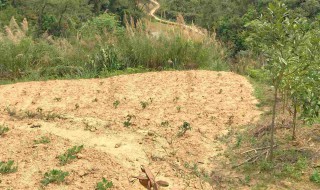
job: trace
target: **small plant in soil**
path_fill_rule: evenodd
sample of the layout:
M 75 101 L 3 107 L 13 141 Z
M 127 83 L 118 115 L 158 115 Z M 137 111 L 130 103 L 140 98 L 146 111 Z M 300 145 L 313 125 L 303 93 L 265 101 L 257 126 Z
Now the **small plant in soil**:
M 117 100 L 113 102 L 113 105 L 116 110 L 118 106 L 119 106 L 120 102 L 121 101 Z
M 310 181 L 311 181 L 315 183 L 320 185 L 320 172 L 318 171 L 314 171 L 312 175 L 310 177 Z
M 113 185 L 112 181 L 109 181 L 104 178 L 103 178 L 101 182 L 98 182 L 96 188 L 94 189 L 99 190 L 105 190 L 113 187 Z
M 192 129 L 189 123 L 188 122 L 184 122 L 182 126 L 181 125 L 177 136 L 180 137 L 182 137 L 187 131 Z
M 96 98 L 91 101 L 93 102 L 98 102 L 98 99 Z
M 26 117 L 29 118 L 35 118 L 37 115 L 37 113 L 27 110 L 26 112 L 25 110 Z
M 161 121 L 161 126 L 164 127 L 168 127 L 169 126 L 169 122 L 167 121 L 163 121 L 162 123 Z
M 131 122 L 132 118 L 136 117 L 133 115 L 127 115 L 126 117 L 126 121 L 123 123 L 125 128 L 126 126 L 127 128 L 131 126 L 133 124 Z
M 10 108 L 9 106 L 5 108 L 5 110 L 9 115 L 10 116 L 14 116 L 18 113 L 17 112 L 15 108 Z
M 181 106 L 177 106 L 176 108 L 179 114 L 181 111 Z
M 9 128 L 5 126 L 0 125 L 0 136 L 1 136 L 8 132 L 9 130 Z
M 61 165 L 65 165 L 73 160 L 77 158 L 76 155 L 77 154 L 83 149 L 83 145 L 79 146 L 75 146 L 69 149 L 63 154 L 59 156 L 58 157 L 60 164 Z
M 46 136 L 43 136 L 38 139 L 34 140 L 34 144 L 46 144 L 50 143 L 50 139 Z
M 55 183 L 59 184 L 65 181 L 65 176 L 66 178 L 69 174 L 68 172 L 64 172 L 60 170 L 53 169 L 53 170 L 49 171 L 51 172 L 46 172 L 44 176 L 44 178 L 45 179 L 41 180 L 41 184 L 45 186 L 46 186 L 51 183 Z
M 144 109 L 150 104 L 148 102 L 142 101 L 140 103 L 143 109 Z
M 61 98 L 60 97 L 56 97 L 55 99 L 54 97 L 54 101 L 59 102 L 61 102 Z
M 0 174 L 6 174 L 16 172 L 18 167 L 16 166 L 14 166 L 14 161 L 12 160 L 7 161 L 9 162 L 0 162 Z

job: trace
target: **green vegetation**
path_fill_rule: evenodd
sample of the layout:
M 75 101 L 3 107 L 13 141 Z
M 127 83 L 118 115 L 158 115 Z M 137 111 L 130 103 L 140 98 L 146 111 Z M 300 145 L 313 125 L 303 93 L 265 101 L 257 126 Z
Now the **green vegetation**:
M 320 185 L 320 172 L 316 170 L 317 171 L 314 171 L 312 175 L 310 177 L 310 181 L 311 181 Z
M 133 115 L 127 115 L 126 117 L 126 121 L 123 123 L 125 128 L 126 126 L 127 128 L 131 126 L 132 125 L 131 120 L 136 117 Z
M 10 160 L 6 162 L 0 162 L 0 174 L 6 174 L 16 172 L 18 167 L 16 166 L 14 166 L 14 161 L 12 160 Z
M 120 104 L 120 102 L 121 101 L 117 100 L 115 101 L 114 101 L 113 105 L 116 110 L 117 108 Z
M 58 157 L 60 165 L 66 165 L 66 164 L 71 162 L 73 160 L 77 158 L 76 155 L 77 154 L 82 150 L 84 146 L 82 145 L 80 146 L 75 146 L 69 149 L 63 154 L 59 156 Z
M 144 109 L 150 104 L 148 102 L 142 101 L 141 100 L 140 104 L 143 110 Z
M 45 173 L 44 176 L 45 177 L 41 180 L 41 184 L 45 186 L 46 186 L 51 183 L 55 183 L 59 184 L 64 182 L 65 180 L 65 176 L 66 178 L 69 174 L 68 172 L 64 172 L 60 170 L 58 170 L 54 169 L 50 171 Z
M 180 126 L 179 131 L 177 135 L 178 137 L 182 137 L 187 131 L 192 129 L 189 123 L 188 122 L 184 122 L 182 126 Z
M 1 125 L 0 126 L 0 137 L 9 131 L 9 128 L 5 126 Z
M 109 181 L 104 178 L 103 177 L 102 182 L 98 182 L 96 188 L 94 189 L 99 190 L 104 190 L 109 189 L 113 187 L 113 185 L 112 181 Z
M 46 136 L 43 136 L 38 139 L 34 140 L 34 144 L 46 144 L 50 143 L 50 139 Z

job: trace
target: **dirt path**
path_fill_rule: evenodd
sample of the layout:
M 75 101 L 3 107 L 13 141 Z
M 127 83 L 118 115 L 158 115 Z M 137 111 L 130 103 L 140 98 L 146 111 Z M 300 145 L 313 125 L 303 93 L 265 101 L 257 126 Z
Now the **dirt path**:
M 159 179 L 167 180 L 171 185 L 168 189 L 199 189 L 204 186 L 198 178 L 194 178 L 186 166 L 200 163 L 199 168 L 209 173 L 218 167 L 217 160 L 222 159 L 219 155 L 224 149 L 223 145 L 216 139 L 228 133 L 231 128 L 254 122 L 259 118 L 260 112 L 256 107 L 257 100 L 252 96 L 253 89 L 249 82 L 243 77 L 233 73 L 208 71 L 165 71 L 120 76 L 104 79 L 44 81 L 20 83 L 0 86 L 0 123 L 9 126 L 11 130 L 4 138 L 0 138 L 0 149 L 4 150 L 0 156 L 0 160 L 7 160 L 12 159 L 19 163 L 19 169 L 17 173 L 4 176 L 0 176 L 1 180 L 0 187 L 18 189 L 34 189 L 38 186 L 44 172 L 50 169 L 59 168 L 72 172 L 68 184 L 63 186 L 53 185 L 47 189 L 77 189 L 81 186 L 85 189 L 93 189 L 95 184 L 104 176 L 114 182 L 116 189 L 142 189 L 138 183 L 131 184 L 128 180 L 128 176 L 139 174 L 139 168 L 141 164 L 149 166 L 153 171 L 158 172 Z M 62 153 L 68 148 L 84 143 L 85 150 L 78 160 L 65 167 L 60 167 L 57 163 L 56 156 Z M 52 143 L 42 146 L 34 146 L 33 141 L 43 135 L 50 136 Z M 182 124 L 187 121 L 191 126 L 191 130 L 180 136 Z
M 156 13 L 159 8 L 160 10 L 161 5 L 155 0 L 150 0 L 151 3 L 154 4 L 154 7 L 150 10 L 149 15 L 153 17 L 156 20 L 161 23 L 163 23 L 165 24 L 179 26 L 187 30 L 190 30 L 194 32 L 203 36 L 206 34 L 201 31 L 201 30 L 194 26 L 191 26 L 184 24 L 174 22 L 165 20 L 160 18 L 155 15 L 155 13 Z

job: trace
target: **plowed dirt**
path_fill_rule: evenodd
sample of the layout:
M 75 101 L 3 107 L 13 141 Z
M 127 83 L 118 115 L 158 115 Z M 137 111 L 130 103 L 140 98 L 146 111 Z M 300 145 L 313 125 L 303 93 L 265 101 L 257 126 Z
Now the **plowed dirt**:
M 45 172 L 54 169 L 59 169 L 70 172 L 65 184 L 51 184 L 45 189 L 94 189 L 97 183 L 104 177 L 114 183 L 114 189 L 129 189 L 138 190 L 144 188 L 137 182 L 131 182 L 130 177 L 140 174 L 140 165 L 146 165 L 157 175 L 157 179 L 168 181 L 170 185 L 167 189 L 211 189 L 208 183 L 201 182 L 190 168 L 197 166 L 198 171 L 210 173 L 217 168 L 217 161 L 225 147 L 216 139 L 227 134 L 231 128 L 256 122 L 261 113 L 256 107 L 257 101 L 252 95 L 253 89 L 249 82 L 243 77 L 233 73 L 225 72 L 201 71 L 167 71 L 119 76 L 105 79 L 73 80 L 64 80 L 20 83 L 0 86 L 0 123 L 9 127 L 10 131 L 4 136 L 0 138 L 0 161 L 14 160 L 18 165 L 18 172 L 0 176 L 0 189 L 11 188 L 17 190 L 38 189 Z M 84 150 L 78 154 L 78 158 L 65 166 L 60 166 L 56 157 L 75 145 L 84 145 Z M 48 136 L 51 142 L 47 144 L 34 145 L 34 140 L 42 136 Z M 192 127 L 184 133 L 181 127 L 185 121 Z

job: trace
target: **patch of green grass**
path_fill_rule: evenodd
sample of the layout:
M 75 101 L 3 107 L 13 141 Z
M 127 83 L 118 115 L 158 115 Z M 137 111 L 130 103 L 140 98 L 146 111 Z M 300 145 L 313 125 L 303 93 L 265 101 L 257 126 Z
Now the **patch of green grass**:
M 38 139 L 34 140 L 34 144 L 46 144 L 50 143 L 50 139 L 46 136 L 43 136 Z
M 104 178 L 103 178 L 101 182 L 98 182 L 95 189 L 98 190 L 104 190 L 109 189 L 113 187 L 113 185 L 112 181 L 109 181 Z
M 66 165 L 66 164 L 71 162 L 73 160 L 77 158 L 76 155 L 78 153 L 82 151 L 80 150 L 82 150 L 84 146 L 82 145 L 80 146 L 75 146 L 69 149 L 63 154 L 59 156 L 58 157 L 60 165 Z
M 16 166 L 14 166 L 14 161 L 12 160 L 10 160 L 6 162 L 0 162 L 0 173 L 2 174 L 6 174 L 16 172 L 18 167 Z
M 45 186 L 46 186 L 51 183 L 55 183 L 59 184 L 64 182 L 65 180 L 65 176 L 66 178 L 69 174 L 68 172 L 64 172 L 60 170 L 53 169 L 53 170 L 49 171 L 51 172 L 47 172 L 44 174 L 44 178 L 45 179 L 41 180 L 41 184 Z
M 0 125 L 0 136 L 1 136 L 8 132 L 9 130 L 9 128 L 5 126 Z
M 320 185 L 320 172 L 318 171 L 316 169 L 310 177 L 310 181 L 311 181 L 319 185 Z

